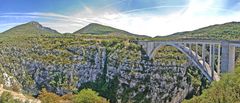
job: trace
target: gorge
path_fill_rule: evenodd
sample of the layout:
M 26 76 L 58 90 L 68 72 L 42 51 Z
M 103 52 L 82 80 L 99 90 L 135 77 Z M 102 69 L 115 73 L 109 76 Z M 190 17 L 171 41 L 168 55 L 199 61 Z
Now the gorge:
M 152 38 L 145 36 L 141 36 L 110 27 L 97 24 L 91 24 L 80 30 L 72 34 L 61 34 L 54 30 L 47 28 L 36 22 L 30 22 L 25 24 L 15 27 L 0 34 L 0 84 L 3 84 L 3 88 L 33 96 L 37 98 L 43 89 L 61 96 L 68 94 L 76 94 L 81 90 L 85 88 L 90 88 L 99 93 L 99 95 L 107 99 L 112 103 L 180 103 L 185 99 L 189 99 L 196 95 L 200 95 L 205 88 L 209 87 L 210 83 L 207 78 L 202 75 L 200 70 L 182 53 L 176 48 L 169 46 L 164 46 L 158 49 L 156 55 L 150 59 L 146 52 L 140 45 L 130 42 L 132 40 L 159 40 L 184 39 L 187 37 L 195 38 L 206 38 L 210 35 L 203 35 L 208 33 L 215 34 L 221 34 L 223 29 L 211 30 L 219 25 L 207 28 L 207 32 L 201 29 L 194 31 L 181 34 L 180 33 L 167 37 L 158 37 Z M 227 23 L 220 26 L 225 27 L 224 35 L 216 39 L 240 40 L 240 36 L 239 23 L 230 28 L 229 25 L 234 23 Z M 236 63 L 238 63 L 239 49 L 236 49 Z M 239 31 L 231 34 L 229 29 L 237 29 Z M 230 33 L 225 36 L 225 33 Z

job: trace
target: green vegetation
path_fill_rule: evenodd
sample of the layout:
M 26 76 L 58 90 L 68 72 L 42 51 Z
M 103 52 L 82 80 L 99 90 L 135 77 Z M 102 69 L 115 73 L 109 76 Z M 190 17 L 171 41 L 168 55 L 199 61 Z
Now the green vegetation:
M 80 91 L 74 98 L 74 103 L 110 103 L 108 101 L 103 98 L 98 96 L 98 93 L 90 89 L 84 89 Z
M 7 92 L 3 92 L 0 99 L 0 103 L 14 103 L 14 100 L 12 95 L 10 94 L 12 93 Z
M 10 92 L 8 92 L 4 91 L 1 95 L 0 99 L 0 103 L 22 103 L 22 102 L 16 99 L 14 99 Z
M 197 30 L 184 32 L 175 33 L 175 34 L 165 37 L 166 38 L 170 38 L 174 39 L 178 38 L 182 38 L 189 39 L 187 38 L 204 39 L 211 39 L 230 40 L 240 40 L 240 23 L 238 22 L 232 22 L 228 23 L 216 25 L 212 25 L 212 26 L 202 28 Z
M 41 101 L 43 103 L 59 103 L 61 98 L 59 98 L 61 97 L 55 94 L 56 93 L 47 92 L 47 90 L 45 89 L 43 89 L 38 97 Z
M 221 77 L 221 80 L 217 82 L 216 81 L 212 83 L 208 89 L 204 90 L 202 94 L 200 96 L 196 96 L 189 100 L 186 100 L 182 103 L 239 103 L 240 101 L 240 77 L 240 66 L 238 66 L 235 71 L 234 73 L 223 74 Z
M 73 33 L 74 34 L 87 34 L 102 35 L 111 35 L 126 36 L 131 36 L 142 37 L 146 37 L 148 36 L 143 36 L 134 34 L 121 30 L 108 26 L 105 26 L 100 24 L 94 23 L 92 23 L 83 28 Z
M 104 98 L 99 96 L 97 92 L 96 92 L 91 89 L 85 89 L 81 90 L 78 94 L 74 95 L 70 94 L 65 94 L 67 95 L 61 96 L 61 97 L 57 95 L 54 93 L 52 93 L 45 90 L 47 89 L 43 89 L 38 97 L 41 101 L 43 103 L 110 103 Z
M 99 24 L 94 23 L 90 24 L 83 28 L 78 31 L 77 31 L 73 34 L 78 34 L 76 33 L 83 34 L 108 34 L 112 32 L 120 31 L 120 30 L 107 26 L 106 26 Z
M 6 31 L 1 34 L 0 33 L 0 37 L 19 37 L 23 36 L 27 37 L 32 36 L 42 36 L 57 35 L 61 34 L 59 33 L 55 30 L 49 29 L 51 28 L 44 27 L 40 24 L 37 22 L 31 21 L 33 22 L 31 22 L 17 26 Z

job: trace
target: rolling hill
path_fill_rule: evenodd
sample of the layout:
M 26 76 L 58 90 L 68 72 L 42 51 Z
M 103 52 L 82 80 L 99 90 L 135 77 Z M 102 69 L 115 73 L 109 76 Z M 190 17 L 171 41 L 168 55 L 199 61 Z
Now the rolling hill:
M 62 34 L 57 31 L 52 29 L 51 28 L 42 26 L 40 23 L 33 21 L 32 21 L 25 24 L 19 25 L 8 30 L 0 34 L 1 37 L 6 37 L 26 36 L 55 36 L 60 34 Z M 92 23 L 88 25 L 73 33 L 69 33 L 72 34 L 83 34 L 100 35 L 109 35 L 122 36 L 126 36 L 143 37 L 149 37 L 145 35 L 139 35 L 130 33 L 126 31 L 115 28 L 108 26 L 103 25 L 95 23 Z
M 123 30 L 117 29 L 112 27 L 99 24 L 95 23 L 92 23 L 75 32 L 72 34 L 86 34 L 101 35 L 121 35 L 132 36 L 143 37 L 147 37 L 149 36 L 141 35 L 133 34 Z
M 240 22 L 228 22 L 230 23 L 219 24 L 206 27 L 191 31 L 181 32 L 175 33 L 171 35 L 165 37 L 163 38 L 168 38 L 177 39 L 182 38 L 186 39 L 187 38 L 204 39 L 216 39 L 233 40 L 239 40 L 240 38 Z M 163 37 L 159 37 L 157 38 L 161 38 Z
M 55 30 L 51 29 L 52 28 L 45 27 L 38 23 L 39 22 L 32 21 L 30 22 L 29 22 L 25 24 L 19 25 L 8 30 L 2 33 L 1 32 L 1 36 L 33 36 L 48 35 L 54 35 L 61 34 Z

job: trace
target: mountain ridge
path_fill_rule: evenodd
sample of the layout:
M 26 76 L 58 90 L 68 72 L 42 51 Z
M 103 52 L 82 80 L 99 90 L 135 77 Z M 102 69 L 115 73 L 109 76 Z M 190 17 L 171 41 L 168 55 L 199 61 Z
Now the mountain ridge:
M 193 38 L 197 39 L 201 38 L 202 39 L 208 38 L 209 39 L 230 39 L 235 38 L 236 40 L 240 39 L 240 22 L 238 22 L 232 21 L 234 22 L 229 22 L 221 24 L 216 24 L 190 31 L 177 32 L 169 35 L 167 36 L 157 36 L 153 38 L 161 38 L 180 39 Z M 12 35 L 16 34 L 18 35 L 22 35 L 26 36 L 27 34 L 36 36 L 40 35 L 53 34 L 62 34 L 64 33 L 60 33 L 56 30 L 43 26 L 38 22 L 34 21 L 29 22 L 24 24 L 18 25 L 5 31 L 1 33 L 0 32 L 0 36 Z M 100 24 L 96 23 L 91 23 L 86 26 L 70 34 L 82 34 L 101 35 L 111 35 L 126 36 L 145 37 L 150 37 L 146 35 L 141 35 L 130 33 L 130 32 L 119 29 L 113 27 Z
M 126 31 L 119 29 L 113 27 L 100 24 L 96 23 L 91 23 L 86 26 L 72 33 L 75 34 L 85 34 L 100 35 L 126 35 L 131 36 L 144 37 L 148 37 L 150 36 L 142 35 L 134 34 L 127 31 Z
M 232 21 L 234 22 L 229 22 L 221 24 L 210 25 L 210 26 L 205 27 L 190 31 L 186 31 L 174 33 L 170 35 L 162 37 L 158 36 L 155 38 L 169 38 L 186 39 L 191 38 L 200 39 L 198 38 L 205 39 L 220 39 L 235 40 L 239 40 L 240 38 L 240 22 L 238 22 Z
M 38 22 L 34 21 L 31 21 L 24 24 L 18 25 L 7 30 L 1 33 L 0 34 L 1 36 L 17 35 L 19 35 L 28 34 L 36 36 L 40 35 L 51 34 L 67 34 L 65 33 L 59 33 L 58 31 L 42 25 Z M 95 23 L 90 23 L 90 24 L 72 33 L 66 33 L 69 34 L 83 34 L 100 35 L 114 35 L 127 36 L 144 37 L 150 37 L 146 35 L 141 35 L 130 33 L 130 32 L 115 28 L 110 26 L 106 26 L 101 24 Z M 27 35 L 23 35 L 25 36 Z
M 41 35 L 54 34 L 60 34 L 59 32 L 55 30 L 48 27 L 43 26 L 39 23 L 35 21 L 32 21 L 27 23 L 19 25 L 18 25 L 5 31 L 1 33 L 1 36 L 9 36 L 14 35 L 18 36 L 22 35 L 27 36 L 37 36 Z

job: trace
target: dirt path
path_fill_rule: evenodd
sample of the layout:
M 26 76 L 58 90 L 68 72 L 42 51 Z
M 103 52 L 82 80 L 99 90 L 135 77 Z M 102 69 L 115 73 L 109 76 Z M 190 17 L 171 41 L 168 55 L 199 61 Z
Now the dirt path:
M 13 98 L 16 99 L 17 99 L 23 102 L 28 101 L 31 103 L 41 103 L 41 101 L 37 99 L 32 99 L 34 98 L 30 99 L 32 98 L 27 98 L 27 97 L 20 93 L 15 92 L 8 90 L 4 89 L 2 84 L 0 84 L 0 95 L 5 91 L 11 93 L 12 96 L 13 94 Z

